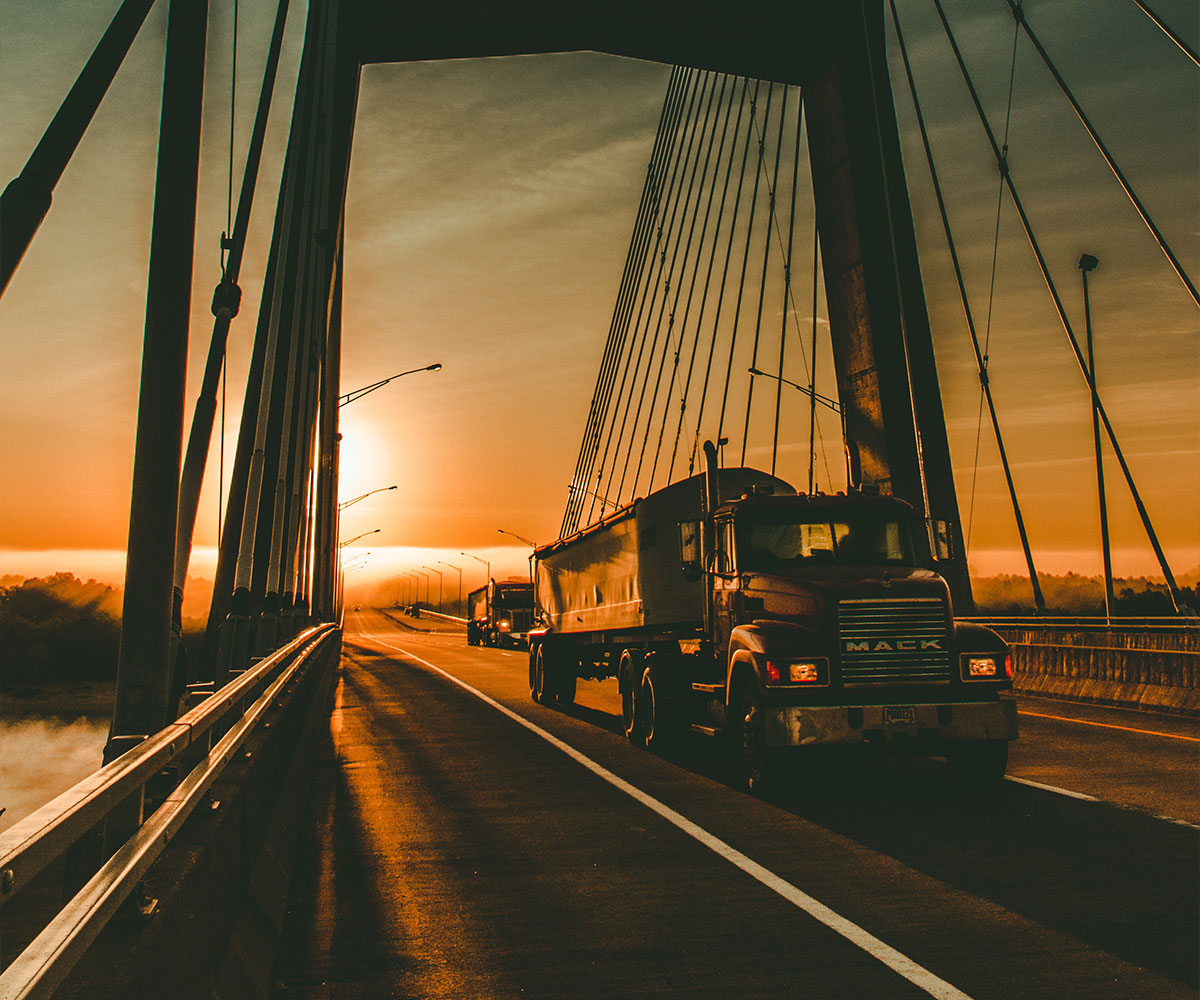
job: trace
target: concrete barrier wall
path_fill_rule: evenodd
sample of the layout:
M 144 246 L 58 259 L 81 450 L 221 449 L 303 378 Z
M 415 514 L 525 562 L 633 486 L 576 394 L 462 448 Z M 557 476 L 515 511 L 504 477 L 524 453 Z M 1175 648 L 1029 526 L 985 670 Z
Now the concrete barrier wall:
M 1012 647 L 1015 687 L 1018 692 L 1128 707 L 1193 715 L 1200 714 L 1200 693 L 1197 689 L 1197 678 L 1200 673 L 1200 630 L 1185 630 L 1158 633 L 1143 631 L 1069 631 L 1062 629 L 1004 628 L 998 629 Z

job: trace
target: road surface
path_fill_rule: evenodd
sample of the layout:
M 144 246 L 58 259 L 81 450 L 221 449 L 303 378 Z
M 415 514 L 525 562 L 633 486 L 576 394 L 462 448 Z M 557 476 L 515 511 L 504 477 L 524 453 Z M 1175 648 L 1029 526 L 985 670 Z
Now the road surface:
M 996 793 L 972 796 L 953 787 L 940 760 L 854 762 L 764 800 L 738 789 L 718 745 L 699 736 L 666 757 L 634 748 L 622 738 L 616 682 L 580 682 L 578 704 L 569 713 L 530 701 L 525 653 L 467 647 L 461 632 L 365 610 L 349 614 L 328 755 L 314 798 L 314 825 L 301 851 L 276 979 L 278 997 L 680 997 L 948 998 L 1196 997 L 1198 964 L 1196 903 L 1200 896 L 1195 721 L 1026 699 L 1009 777 Z

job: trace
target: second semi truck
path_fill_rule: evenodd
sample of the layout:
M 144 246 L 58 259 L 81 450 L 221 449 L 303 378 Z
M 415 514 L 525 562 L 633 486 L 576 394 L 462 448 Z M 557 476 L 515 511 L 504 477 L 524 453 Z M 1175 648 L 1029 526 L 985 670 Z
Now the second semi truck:
M 717 469 L 715 449 L 706 445 L 709 470 L 639 499 L 580 532 L 535 550 L 535 606 L 539 626 L 530 633 L 529 682 L 535 701 L 573 702 L 578 678 L 617 677 L 627 738 L 647 746 L 686 730 L 727 738 L 751 789 L 769 781 L 789 756 L 820 746 L 864 746 L 890 752 L 944 756 L 957 777 L 974 785 L 997 782 L 1005 773 L 1009 741 L 1018 735 L 1008 647 L 993 630 L 954 620 L 946 581 L 914 554 L 913 531 L 926 529 L 908 504 L 894 497 L 862 494 L 800 495 L 782 480 L 751 469 Z
M 533 619 L 532 596 L 533 589 L 530 583 L 522 581 L 498 581 L 490 580 L 486 586 L 470 593 L 468 599 L 467 644 L 472 645 L 501 646 L 506 645 L 525 646 Z

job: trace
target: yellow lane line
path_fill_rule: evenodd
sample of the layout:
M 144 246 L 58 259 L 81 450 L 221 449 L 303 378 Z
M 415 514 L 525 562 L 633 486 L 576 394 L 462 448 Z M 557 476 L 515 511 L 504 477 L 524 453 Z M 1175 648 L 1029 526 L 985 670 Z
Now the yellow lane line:
M 1023 711 L 1019 711 L 1017 714 L 1046 719 L 1120 730 L 1149 735 L 1192 742 L 1200 742 L 1200 738 L 1142 729 L 1073 718 Z

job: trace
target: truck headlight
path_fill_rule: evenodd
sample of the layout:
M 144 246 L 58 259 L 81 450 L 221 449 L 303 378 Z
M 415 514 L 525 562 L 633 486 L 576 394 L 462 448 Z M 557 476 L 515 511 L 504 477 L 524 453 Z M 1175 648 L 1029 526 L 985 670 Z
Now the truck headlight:
M 509 620 L 503 619 L 498 622 L 498 628 L 503 631 L 509 630 L 511 626 Z
M 794 683 L 816 683 L 819 679 L 819 669 L 817 663 L 808 661 L 789 663 L 790 680 Z
M 972 656 L 968 658 L 968 676 L 972 678 L 988 678 L 997 676 L 997 666 L 995 657 Z
M 765 669 L 766 684 L 776 685 L 819 684 L 822 680 L 822 664 L 816 660 L 780 661 L 768 660 Z

